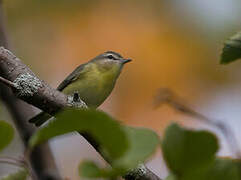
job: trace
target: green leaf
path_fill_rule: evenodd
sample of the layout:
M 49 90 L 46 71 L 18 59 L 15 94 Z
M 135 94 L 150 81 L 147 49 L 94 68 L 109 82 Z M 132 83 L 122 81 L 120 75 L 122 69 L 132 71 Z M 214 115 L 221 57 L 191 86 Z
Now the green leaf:
M 105 177 L 103 178 L 111 177 L 113 176 L 112 172 L 110 169 L 106 169 L 100 168 L 93 162 L 89 161 L 83 161 L 79 166 L 79 174 L 81 177 L 90 178 L 98 178 Z
M 211 166 L 204 171 L 198 172 L 200 173 L 195 172 L 191 172 L 179 178 L 176 177 L 172 174 L 168 176 L 165 180 L 178 180 L 176 179 L 183 180 L 240 180 L 239 167 L 238 163 L 235 161 L 231 159 L 223 159 L 219 158 L 215 160 Z
M 116 159 L 123 155 L 127 148 L 128 144 L 127 138 L 124 131 L 119 123 L 111 118 L 110 116 L 105 113 L 101 111 L 90 109 L 66 109 L 56 115 L 56 119 L 44 127 L 40 129 L 32 136 L 28 145 L 32 148 L 39 144 L 48 140 L 51 138 L 71 132 L 76 131 L 82 132 L 84 133 L 88 133 L 100 144 L 102 151 L 108 153 L 108 157 L 112 160 Z
M 28 171 L 26 169 L 22 169 L 18 171 L 14 173 L 13 173 L 1 178 L 0 180 L 26 180 L 28 175 Z
M 8 124 L 8 123 L 4 121 L 0 121 L 0 151 L 4 149 L 12 140 L 14 136 L 14 131 L 10 124 Z
M 86 161 L 82 162 L 79 166 L 79 173 L 81 177 L 92 178 L 99 178 L 103 176 L 103 175 L 100 168 L 93 162 L 89 161 Z
M 224 44 L 224 46 L 221 57 L 221 64 L 226 64 L 234 61 L 241 58 L 241 32 L 239 32 L 227 40 Z
M 175 175 L 171 174 L 167 176 L 164 180 L 177 180 L 177 177 Z
M 215 160 L 212 165 L 208 167 L 205 171 L 195 172 L 190 172 L 190 173 L 183 176 L 180 180 L 194 180 L 192 179 L 199 180 L 240 180 L 239 168 L 238 163 L 231 159 L 223 159 L 219 158 Z
M 215 154 L 218 149 L 218 142 L 216 136 L 211 133 L 207 131 L 199 131 L 187 130 L 181 127 L 176 124 L 171 124 L 166 130 L 165 135 L 162 142 L 162 146 L 163 154 L 168 166 L 172 172 L 176 175 L 181 176 L 188 173 L 197 171 L 201 171 L 209 166 L 214 162 Z
M 56 120 L 51 122 L 42 128 L 37 131 L 30 140 L 29 145 L 32 148 L 39 144 L 57 136 L 74 131 L 77 131 L 90 134 L 100 145 L 102 152 L 104 152 L 108 155 L 107 157 L 111 161 L 112 169 L 101 169 L 93 163 L 87 162 L 82 163 L 79 168 L 80 174 L 85 176 L 92 177 L 115 177 L 122 174 L 127 171 L 134 168 L 138 165 L 146 160 L 155 150 L 159 143 L 159 138 L 157 134 L 150 130 L 142 128 L 134 128 L 122 126 L 116 121 L 114 120 L 104 112 L 91 109 L 68 109 L 56 115 Z
M 79 170 L 79 174 L 85 177 L 94 178 L 106 177 L 111 178 L 123 175 L 128 171 L 133 169 L 137 167 L 139 164 L 143 163 L 146 159 L 152 155 L 156 148 L 159 144 L 160 143 L 158 135 L 154 132 L 148 129 L 142 128 L 135 128 L 124 126 L 123 127 L 123 128 L 127 136 L 129 144 L 129 146 L 125 154 L 124 154 L 118 159 L 112 162 L 111 167 L 112 165 L 112 169 L 100 169 L 96 164 L 92 163 L 81 162 Z M 121 146 L 121 143 L 118 145 Z
M 113 164 L 116 168 L 122 168 L 126 170 L 134 168 L 145 161 L 145 160 L 153 154 L 157 147 L 160 143 L 159 137 L 154 131 L 144 128 L 138 128 L 128 127 L 126 126 L 122 128 L 124 128 L 125 132 L 127 135 L 129 143 L 129 147 L 124 155 L 117 161 Z
M 220 159 L 216 159 L 216 160 L 213 167 L 208 171 L 207 175 L 204 180 L 240 180 L 239 168 L 237 162 L 231 159 L 224 159 L 218 158 Z
M 180 127 L 176 124 L 173 124 L 167 128 L 162 144 L 163 154 L 168 166 L 171 170 L 172 174 L 165 179 L 168 180 L 176 180 L 174 179 L 183 180 L 234 180 L 240 180 L 239 167 L 238 161 L 235 161 L 231 159 L 227 159 L 215 158 L 215 153 L 218 148 L 217 139 L 213 134 L 206 131 L 194 131 L 185 129 Z

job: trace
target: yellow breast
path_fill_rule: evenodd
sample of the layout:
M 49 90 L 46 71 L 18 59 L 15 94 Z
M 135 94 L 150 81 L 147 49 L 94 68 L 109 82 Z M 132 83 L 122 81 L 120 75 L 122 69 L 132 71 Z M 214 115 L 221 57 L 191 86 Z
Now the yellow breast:
M 70 84 L 64 89 L 63 88 L 63 93 L 68 94 L 78 93 L 80 97 L 89 107 L 96 108 L 107 98 L 113 89 L 117 78 L 118 78 L 120 71 L 118 67 L 113 67 L 110 69 L 101 69 L 95 64 L 93 63 L 88 65 L 85 69 L 76 80 Z

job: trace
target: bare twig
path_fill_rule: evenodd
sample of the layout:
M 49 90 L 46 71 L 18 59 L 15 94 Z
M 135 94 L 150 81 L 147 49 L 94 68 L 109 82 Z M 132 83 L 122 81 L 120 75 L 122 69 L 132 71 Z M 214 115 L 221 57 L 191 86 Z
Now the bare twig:
M 240 150 L 238 146 L 238 142 L 233 133 L 228 125 L 214 119 L 209 118 L 202 114 L 194 110 L 186 105 L 183 100 L 182 100 L 168 88 L 162 88 L 158 91 L 158 95 L 155 97 L 154 102 L 154 107 L 156 108 L 163 104 L 167 104 L 179 112 L 197 119 L 218 129 L 223 134 L 226 139 L 226 140 L 230 147 L 230 150 L 238 157 L 236 158 L 241 158 L 241 154 Z
M 19 161 L 23 161 L 23 160 L 18 158 L 7 156 L 0 156 L 0 159 L 6 159 L 19 162 Z
M 16 166 L 23 167 L 29 170 L 30 169 L 28 163 L 23 159 L 19 159 L 12 157 L 0 157 L 0 163 L 4 163 L 18 165 Z
M 16 166 L 22 168 L 26 169 L 29 173 L 29 175 L 30 175 L 32 179 L 36 179 L 37 178 L 31 167 L 27 162 L 21 159 L 17 159 L 12 157 L 0 157 L 0 163 L 8 164 Z

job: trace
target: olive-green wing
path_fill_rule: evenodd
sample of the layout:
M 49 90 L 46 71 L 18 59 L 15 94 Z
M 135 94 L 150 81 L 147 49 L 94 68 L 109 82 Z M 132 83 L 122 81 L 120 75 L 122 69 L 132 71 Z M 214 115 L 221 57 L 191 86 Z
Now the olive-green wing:
M 80 74 L 85 72 L 84 68 L 86 64 L 83 64 L 79 66 L 63 81 L 62 82 L 58 87 L 57 90 L 61 91 L 72 82 L 79 78 L 82 75 Z M 45 122 L 52 117 L 52 116 L 47 113 L 43 112 L 40 113 L 29 120 L 30 123 L 34 123 L 36 126 L 40 126 L 41 125 Z
M 58 85 L 57 90 L 61 91 L 71 83 L 79 78 L 79 77 L 82 72 L 83 74 L 84 68 L 86 65 L 87 64 L 83 64 L 79 66 L 65 79 L 65 80 L 61 82 L 59 86 Z

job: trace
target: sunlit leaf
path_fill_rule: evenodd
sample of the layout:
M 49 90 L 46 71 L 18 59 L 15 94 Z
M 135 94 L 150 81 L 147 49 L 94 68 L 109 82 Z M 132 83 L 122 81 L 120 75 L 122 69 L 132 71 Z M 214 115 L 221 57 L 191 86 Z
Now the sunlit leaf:
M 91 109 L 68 109 L 56 115 L 56 120 L 51 122 L 47 125 L 36 132 L 30 140 L 29 145 L 33 147 L 54 137 L 75 131 L 82 132 L 86 132 L 90 134 L 100 145 L 103 151 L 107 153 L 111 160 L 117 159 L 117 158 L 121 157 L 128 147 L 128 143 L 127 138 L 124 131 L 121 126 L 117 121 L 112 119 L 110 116 L 103 112 Z
M 221 64 L 226 64 L 241 58 L 241 32 L 239 32 L 227 40 L 224 45 L 223 51 L 221 57 Z
M 164 137 L 162 143 L 162 147 L 164 158 L 168 166 L 173 173 L 177 175 L 181 175 L 196 171 L 196 170 L 200 171 L 207 168 L 213 163 L 215 158 L 215 154 L 218 149 L 218 142 L 216 136 L 211 133 L 207 131 L 199 131 L 187 130 L 178 126 L 177 124 L 171 124 L 167 129 Z
M 0 121 L 0 151 L 4 149 L 12 140 L 14 136 L 14 131 L 10 124 L 8 124 L 8 123 L 4 121 Z
M 26 169 L 22 169 L 14 173 L 8 175 L 1 178 L 0 180 L 26 180 L 28 176 L 28 171 Z

